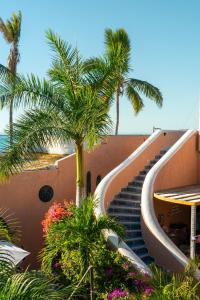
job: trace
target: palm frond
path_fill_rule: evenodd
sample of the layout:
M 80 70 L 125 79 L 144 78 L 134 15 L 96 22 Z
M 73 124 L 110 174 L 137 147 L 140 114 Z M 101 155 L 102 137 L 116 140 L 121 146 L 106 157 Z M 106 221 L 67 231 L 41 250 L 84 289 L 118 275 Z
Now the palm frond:
M 49 70 L 48 73 L 51 79 L 59 85 L 62 84 L 69 88 L 69 87 L 75 92 L 79 84 L 83 70 L 82 58 L 80 56 L 77 48 L 73 48 L 70 44 L 67 43 L 58 36 L 50 29 L 46 34 L 47 39 L 50 46 L 52 50 L 55 54 L 52 61 L 52 65 Z
M 143 109 L 144 105 L 143 101 L 139 94 L 132 86 L 128 84 L 126 88 L 126 93 L 128 98 L 131 103 L 135 113 L 137 114 Z
M 10 212 L 6 209 L 2 208 L 0 210 L 0 239 L 4 239 L 6 240 L 15 242 L 19 240 L 21 233 L 20 226 L 18 221 L 14 215 L 13 213 L 8 213 Z
M 55 144 L 59 142 L 62 143 L 64 142 L 71 137 L 64 125 L 62 119 L 56 111 L 48 110 L 36 110 L 29 111 L 24 115 L 19 118 L 18 122 L 14 124 L 14 128 L 13 132 L 14 136 L 13 145 L 9 146 L 5 149 L 5 153 L 0 159 L 0 180 L 2 181 L 6 180 L 9 176 L 22 171 L 24 165 L 29 162 L 35 158 L 34 154 L 47 145 Z
M 140 93 L 140 92 L 142 93 L 148 98 L 152 100 L 160 107 L 162 107 L 163 99 L 162 95 L 159 89 L 156 87 L 152 85 L 146 81 L 144 81 L 136 79 L 129 79 L 129 85 L 135 90 Z
M 9 43 L 14 43 L 12 42 L 18 43 L 20 36 L 21 27 L 22 15 L 20 10 L 18 13 L 19 14 L 13 13 L 11 19 L 6 21 L 6 24 L 0 17 L 0 30 L 3 34 L 5 40 Z

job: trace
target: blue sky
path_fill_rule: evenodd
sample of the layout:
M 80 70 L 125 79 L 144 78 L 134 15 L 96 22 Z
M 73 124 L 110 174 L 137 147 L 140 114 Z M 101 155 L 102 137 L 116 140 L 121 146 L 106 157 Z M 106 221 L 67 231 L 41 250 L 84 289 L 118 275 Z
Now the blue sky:
M 132 48 L 132 69 L 131 77 L 146 80 L 160 88 L 164 97 L 164 104 L 161 110 L 149 100 L 145 100 L 146 107 L 136 118 L 126 98 L 120 100 L 120 126 L 119 133 L 126 133 L 126 134 L 151 132 L 154 126 L 166 129 L 194 128 L 198 127 L 198 99 L 200 92 L 200 1 L 164 0 L 54 0 L 0 0 L 0 15 L 4 20 L 10 17 L 12 12 L 21 10 L 23 15 L 22 29 L 20 46 L 21 60 L 17 70 L 21 73 L 35 73 L 41 77 L 45 76 L 52 57 L 45 39 L 45 31 L 50 28 L 57 32 L 67 41 L 77 46 L 84 57 L 96 56 L 102 54 L 104 47 L 104 30 L 109 27 L 115 29 L 122 27 L 126 29 L 131 40 Z M 6 64 L 9 48 L 0 36 L 0 63 Z M 0 131 L 2 132 L 8 120 L 8 112 L 5 110 L 0 113 Z M 111 115 L 115 122 L 115 107 L 111 107 Z

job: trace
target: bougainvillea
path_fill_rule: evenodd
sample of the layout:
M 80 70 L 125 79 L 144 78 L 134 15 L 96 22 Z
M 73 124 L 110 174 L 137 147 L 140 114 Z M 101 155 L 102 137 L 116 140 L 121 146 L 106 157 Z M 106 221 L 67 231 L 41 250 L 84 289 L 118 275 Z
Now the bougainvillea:
M 51 206 L 45 215 L 44 219 L 42 222 L 43 231 L 44 235 L 46 235 L 48 231 L 51 224 L 57 222 L 66 217 L 70 217 L 72 216 L 72 212 L 70 208 L 74 205 L 72 202 L 68 201 L 64 201 L 64 203 L 59 203 L 55 201 Z

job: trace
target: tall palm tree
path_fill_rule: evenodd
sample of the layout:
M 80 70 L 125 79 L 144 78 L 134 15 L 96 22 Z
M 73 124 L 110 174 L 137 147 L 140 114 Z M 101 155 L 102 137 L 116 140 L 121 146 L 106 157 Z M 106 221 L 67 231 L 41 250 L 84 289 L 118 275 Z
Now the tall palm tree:
M 108 115 L 108 108 L 101 99 L 110 93 L 109 88 L 102 83 L 97 85 L 99 81 L 98 77 L 85 72 L 84 68 L 85 64 L 78 51 L 61 39 L 51 31 L 47 31 L 47 36 L 48 42 L 54 54 L 51 67 L 48 72 L 49 76 L 49 80 L 41 80 L 33 75 L 27 78 L 18 76 L 15 80 L 15 84 L 10 90 L 10 83 L 7 76 L 2 77 L 2 84 L 0 88 L 0 101 L 6 101 L 8 97 L 12 96 L 16 105 L 22 104 L 36 106 L 32 109 L 25 112 L 14 125 L 13 130 L 13 144 L 7 147 L 7 150 L 4 156 L 0 158 L 0 176 L 2 180 L 15 173 L 21 171 L 24 163 L 31 160 L 35 152 L 37 152 L 39 147 L 43 147 L 48 144 L 59 143 L 74 142 L 76 146 L 76 202 L 77 206 L 81 206 L 81 200 L 84 195 L 84 144 L 88 148 L 92 148 L 105 135 L 110 131 L 111 125 L 111 121 Z
M 99 58 L 95 58 L 88 60 L 87 64 L 89 70 L 94 70 L 98 71 L 99 68 L 102 72 L 102 69 L 106 70 L 112 74 L 114 82 L 113 87 L 114 87 L 113 91 L 115 95 L 116 103 L 116 121 L 115 134 L 118 135 L 119 121 L 119 107 L 120 97 L 124 94 L 126 95 L 132 106 L 134 111 L 136 114 L 140 112 L 144 106 L 144 102 L 140 94 L 142 93 L 144 96 L 154 101 L 157 105 L 161 107 L 163 100 L 162 95 L 158 88 L 145 81 L 144 81 L 128 77 L 131 70 L 130 62 L 131 54 L 131 47 L 129 38 L 127 32 L 123 29 L 119 29 L 115 31 L 106 28 L 105 33 L 105 52 L 103 56 Z
M 7 43 L 11 44 L 10 52 L 8 58 L 8 68 L 13 75 L 15 75 L 17 71 L 17 63 L 18 65 L 20 59 L 19 48 L 19 42 L 20 38 L 21 28 L 22 15 L 20 11 L 17 13 L 19 14 L 13 13 L 11 19 L 6 21 L 6 24 L 0 17 L 0 30 L 2 33 L 4 38 Z M 9 105 L 9 114 L 10 134 L 10 143 L 12 143 L 13 135 L 13 98 L 10 98 Z

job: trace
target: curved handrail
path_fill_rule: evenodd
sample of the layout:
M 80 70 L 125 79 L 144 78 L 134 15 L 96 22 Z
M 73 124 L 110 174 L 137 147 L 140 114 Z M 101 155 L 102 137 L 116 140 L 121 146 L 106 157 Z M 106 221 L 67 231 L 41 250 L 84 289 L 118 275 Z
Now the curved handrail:
M 157 219 L 154 211 L 153 200 L 153 189 L 155 180 L 160 170 L 171 158 L 190 138 L 197 130 L 188 130 L 183 135 L 168 151 L 150 170 L 147 175 L 144 182 L 142 191 L 141 206 L 141 211 L 143 219 L 146 225 L 155 237 L 178 261 L 184 267 L 188 264 L 188 259 L 183 253 L 172 241 L 163 230 L 160 225 Z
M 97 217 L 101 215 L 106 213 L 105 205 L 104 200 L 107 190 L 113 179 L 121 172 L 131 164 L 132 164 L 135 159 L 139 157 L 148 147 L 152 143 L 164 132 L 167 131 L 157 130 L 143 143 L 125 160 L 104 177 L 98 186 L 95 192 L 95 198 L 99 200 L 97 206 L 95 210 L 95 214 Z M 105 231 L 104 233 L 107 240 L 113 247 L 118 249 L 119 253 L 124 256 L 127 257 L 130 262 L 141 272 L 145 272 L 151 274 L 150 270 L 144 262 L 133 252 L 131 248 L 129 248 L 127 244 L 119 238 L 117 234 L 111 231 Z
M 113 179 L 129 165 L 145 150 L 148 146 L 160 136 L 162 132 L 161 130 L 157 130 L 143 143 L 126 159 L 104 177 L 97 187 L 95 191 L 95 197 L 99 199 L 99 202 L 95 212 L 97 216 L 106 213 L 105 207 L 104 204 L 104 200 L 106 192 Z

